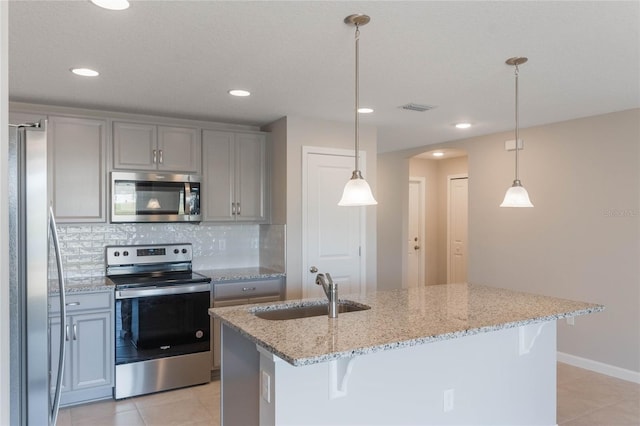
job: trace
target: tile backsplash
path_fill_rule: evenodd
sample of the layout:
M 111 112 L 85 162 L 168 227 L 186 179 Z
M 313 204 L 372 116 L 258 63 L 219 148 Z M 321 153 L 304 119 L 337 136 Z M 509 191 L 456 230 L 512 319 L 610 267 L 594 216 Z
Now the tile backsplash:
M 69 278 L 82 278 L 94 276 L 105 276 L 105 246 L 112 245 L 174 243 L 193 243 L 193 270 L 252 267 L 261 266 L 284 272 L 284 225 L 252 225 L 168 224 L 137 224 L 90 224 L 58 225 L 59 237 L 65 275 Z

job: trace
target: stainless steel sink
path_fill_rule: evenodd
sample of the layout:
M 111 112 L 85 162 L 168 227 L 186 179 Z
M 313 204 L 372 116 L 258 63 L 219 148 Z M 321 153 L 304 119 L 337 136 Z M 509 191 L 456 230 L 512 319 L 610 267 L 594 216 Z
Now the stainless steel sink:
M 328 303 L 323 303 L 319 304 L 300 306 L 294 306 L 278 309 L 254 311 L 253 314 L 260 318 L 270 320 L 285 320 L 298 319 L 319 316 L 328 316 Z M 338 304 L 338 314 L 366 310 L 370 309 L 370 306 L 364 305 L 359 303 L 348 301 L 340 301 Z

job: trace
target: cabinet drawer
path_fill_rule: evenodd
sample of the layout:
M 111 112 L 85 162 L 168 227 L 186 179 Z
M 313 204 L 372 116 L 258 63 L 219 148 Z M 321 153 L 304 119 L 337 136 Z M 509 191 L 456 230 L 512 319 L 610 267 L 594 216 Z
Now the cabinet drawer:
M 280 295 L 283 281 L 280 277 L 276 279 L 261 279 L 214 283 L 214 300 L 251 298 L 262 297 L 272 295 Z
M 80 311 L 89 310 L 110 310 L 112 307 L 112 293 L 101 292 L 99 293 L 84 293 L 80 294 L 70 293 L 65 294 L 67 314 Z M 60 312 L 59 301 L 56 296 L 51 296 L 49 299 L 49 314 L 55 314 Z

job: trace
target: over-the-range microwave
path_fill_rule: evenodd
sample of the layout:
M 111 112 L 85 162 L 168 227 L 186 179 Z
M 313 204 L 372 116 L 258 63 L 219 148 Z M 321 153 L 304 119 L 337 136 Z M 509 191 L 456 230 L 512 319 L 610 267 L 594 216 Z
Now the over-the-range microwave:
M 124 222 L 201 222 L 200 201 L 200 190 L 201 180 L 199 175 L 191 174 L 120 172 L 111 172 L 111 222 L 117 223 Z

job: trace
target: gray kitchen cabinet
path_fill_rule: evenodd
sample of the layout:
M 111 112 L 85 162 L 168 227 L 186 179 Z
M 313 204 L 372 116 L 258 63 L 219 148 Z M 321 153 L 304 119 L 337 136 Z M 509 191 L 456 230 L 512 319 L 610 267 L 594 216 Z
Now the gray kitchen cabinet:
M 268 278 L 247 280 L 214 282 L 212 307 L 221 307 L 248 304 L 272 302 L 279 301 L 284 299 L 284 277 L 278 277 L 276 278 Z M 213 369 L 220 369 L 221 342 L 220 337 L 220 320 L 212 318 L 211 325 L 213 332 L 212 346 L 213 360 Z
M 203 196 L 203 220 L 218 222 L 267 222 L 267 189 L 266 138 L 265 134 L 203 130 L 202 142 Z
M 113 301 L 113 293 L 108 293 L 89 293 L 85 294 L 75 293 L 67 294 L 67 325 L 65 333 L 66 356 L 61 397 L 61 405 L 70 405 L 100 399 L 112 397 L 114 358 Z M 57 349 L 60 336 L 60 318 L 56 298 L 51 298 L 50 303 L 52 308 L 50 319 L 51 358 L 52 377 L 55 378 L 57 373 L 58 357 Z
M 106 134 L 107 124 L 106 120 L 89 118 L 58 116 L 48 116 L 48 168 L 50 191 L 52 195 L 54 213 L 59 223 L 72 222 L 106 222 L 106 193 L 107 139 Z
M 121 170 L 152 170 L 172 172 L 179 172 L 200 173 L 200 162 L 201 144 L 199 132 L 196 128 L 164 126 L 143 123 L 125 122 L 114 121 L 113 126 L 113 168 Z

